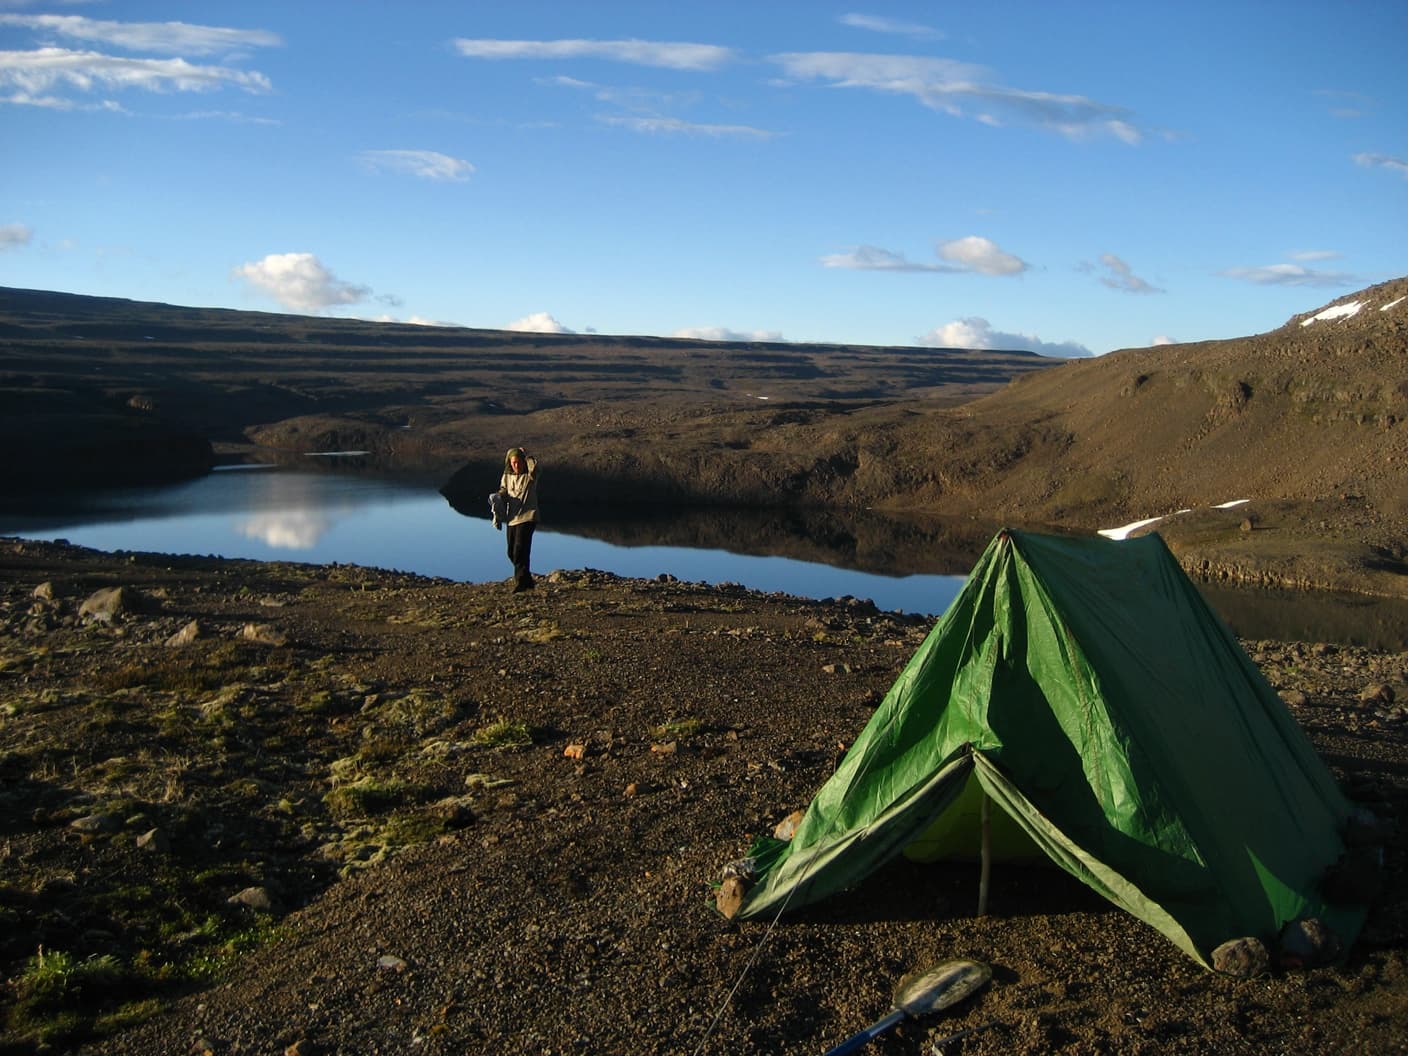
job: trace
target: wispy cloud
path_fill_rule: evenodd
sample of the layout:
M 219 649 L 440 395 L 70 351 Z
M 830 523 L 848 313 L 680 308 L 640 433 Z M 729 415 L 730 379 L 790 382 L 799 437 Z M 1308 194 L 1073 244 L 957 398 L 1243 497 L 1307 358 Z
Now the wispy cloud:
M 364 165 L 373 171 L 405 174 L 434 181 L 464 182 L 477 170 L 470 162 L 433 151 L 422 150 L 388 149 L 384 150 L 368 150 L 361 153 L 360 157 Z
M 32 230 L 24 224 L 14 223 L 10 224 L 0 225 L 0 251 L 18 248 L 29 245 L 32 240 Z
M 1299 264 L 1285 264 L 1229 268 L 1221 272 L 1224 276 L 1263 285 L 1287 286 L 1332 287 L 1353 285 L 1357 280 L 1353 275 L 1341 272 L 1315 270 Z
M 939 39 L 944 37 L 943 33 L 926 25 L 884 17 L 855 13 L 841 15 L 837 20 L 842 24 L 854 28 L 880 33 L 906 36 L 916 38 Z
M 127 58 L 56 48 L 44 48 L 30 52 L 0 51 L 0 85 L 18 88 L 25 101 L 35 105 L 35 98 L 62 86 L 86 92 L 98 88 L 121 89 L 133 88 L 151 91 L 209 91 L 231 86 L 253 93 L 270 92 L 272 83 L 263 74 L 224 67 L 192 64 L 183 59 L 159 59 Z
M 966 116 L 993 125 L 1004 125 L 1010 120 L 1037 125 L 1077 141 L 1106 135 L 1134 145 L 1142 140 L 1144 134 L 1128 109 L 1076 95 L 1022 90 L 996 83 L 986 68 L 946 58 L 842 52 L 779 53 L 770 57 L 794 81 L 825 81 L 836 87 L 863 89 L 891 94 L 910 95 L 927 107 L 955 116 Z
M 904 254 L 869 245 L 861 245 L 845 253 L 822 256 L 822 266 L 833 268 L 911 272 L 930 272 L 956 274 L 973 273 L 994 276 L 1017 275 L 1029 270 L 1030 265 L 1022 259 L 1003 250 L 990 240 L 976 235 L 938 244 L 935 251 L 944 263 L 919 262 L 908 259 Z
M 657 42 L 634 39 L 618 40 L 561 39 L 557 40 L 508 40 L 457 38 L 452 43 L 462 56 L 473 58 L 501 60 L 510 59 L 571 59 L 586 58 L 681 70 L 704 71 L 716 69 L 735 59 L 734 49 L 714 45 L 679 42 Z
M 183 55 L 204 55 L 229 52 L 254 47 L 282 46 L 284 40 L 277 34 L 262 30 L 252 30 L 196 25 L 177 22 L 153 23 L 130 23 L 95 20 L 79 16 L 0 14 L 0 24 L 33 29 L 50 36 L 138 51 Z
M 1291 260 L 1305 262 L 1312 262 L 1335 259 L 1340 259 L 1344 254 L 1334 250 L 1298 250 L 1288 254 Z
M 509 331 L 560 334 L 571 334 L 576 332 L 564 325 L 547 312 L 536 312 L 506 325 L 502 328 Z
M 1354 162 L 1360 166 L 1372 168 L 1383 168 L 1395 173 L 1400 176 L 1408 178 L 1408 160 L 1376 153 L 1360 153 L 1353 156 Z
M 340 281 L 313 253 L 295 252 L 268 255 L 260 260 L 243 264 L 232 270 L 232 276 L 265 293 L 284 306 L 296 310 L 318 312 L 331 307 L 362 302 L 371 296 L 371 288 Z
M 778 343 L 786 341 L 779 331 L 741 331 L 719 326 L 706 326 L 704 327 L 688 327 L 677 330 L 670 336 L 681 339 L 732 342 L 759 342 Z
M 1067 358 L 1089 357 L 1095 354 L 1084 345 L 1072 341 L 1057 343 L 1044 341 L 1034 336 L 995 330 L 986 318 L 968 317 L 945 324 L 915 339 L 917 344 L 924 347 L 978 349 L 992 349 L 1008 351 L 1028 351 L 1048 356 Z
M 770 139 L 775 137 L 777 133 L 751 126 L 696 123 L 676 118 L 620 115 L 599 115 L 598 120 L 607 124 L 650 134 L 669 134 L 703 136 L 717 138 L 737 138 Z
M 1152 294 L 1165 292 L 1164 290 L 1151 284 L 1135 274 L 1126 262 L 1116 255 L 1107 253 L 1100 256 L 1099 263 L 1108 273 L 1100 277 L 1100 282 L 1110 288 L 1124 292 L 1138 294 Z

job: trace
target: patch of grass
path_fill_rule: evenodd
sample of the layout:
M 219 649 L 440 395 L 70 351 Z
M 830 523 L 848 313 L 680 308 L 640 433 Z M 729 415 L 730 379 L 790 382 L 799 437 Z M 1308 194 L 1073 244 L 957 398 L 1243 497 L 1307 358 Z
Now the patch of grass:
M 474 731 L 472 738 L 477 745 L 497 749 L 530 746 L 533 742 L 533 728 L 525 723 L 504 718 L 495 721 Z
M 651 735 L 654 740 L 664 742 L 675 740 L 687 740 L 703 732 L 706 724 L 698 718 L 686 718 L 684 719 L 672 719 L 652 728 Z
M 393 778 L 384 780 L 369 776 L 334 789 L 323 797 L 329 812 L 337 819 L 357 818 L 384 813 L 422 797 L 425 790 L 420 786 Z
M 88 1033 L 91 1028 L 93 1008 L 132 981 L 131 972 L 116 958 L 110 955 L 100 955 L 81 960 L 65 950 L 45 951 L 42 946 L 12 983 L 14 1002 L 9 1010 L 6 1024 L 8 1032 L 45 1044 L 61 1043 Z

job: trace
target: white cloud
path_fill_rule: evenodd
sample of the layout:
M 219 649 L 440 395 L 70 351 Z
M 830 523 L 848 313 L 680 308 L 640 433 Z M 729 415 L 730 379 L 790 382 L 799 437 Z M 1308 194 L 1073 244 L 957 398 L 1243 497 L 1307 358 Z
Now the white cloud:
M 695 71 L 713 70 L 733 60 L 733 49 L 712 45 L 678 42 L 656 42 L 640 40 L 600 40 L 568 39 L 532 41 L 459 38 L 453 41 L 454 47 L 465 57 L 488 59 L 561 59 L 592 58 L 646 66 Z
M 270 254 L 259 261 L 244 264 L 234 269 L 231 275 L 259 289 L 286 307 L 297 310 L 317 312 L 335 306 L 362 302 L 371 296 L 369 287 L 355 285 L 338 280 L 312 253 Z
M 1076 95 L 1020 90 L 992 82 L 990 73 L 983 67 L 944 58 L 843 52 L 797 52 L 772 55 L 769 60 L 781 66 L 788 77 L 800 81 L 822 80 L 839 87 L 867 89 L 884 93 L 910 95 L 927 107 L 955 116 L 970 116 L 989 125 L 1002 126 L 1004 116 L 1052 130 L 1075 141 L 1108 135 L 1133 145 L 1144 138 L 1127 109 Z
M 711 137 L 739 137 L 749 139 L 772 139 L 776 133 L 746 125 L 719 125 L 701 124 L 691 121 L 682 121 L 676 117 L 619 117 L 609 114 L 602 114 L 597 117 L 598 121 L 635 131 L 669 135 L 707 135 Z
M 1348 273 L 1329 271 L 1319 271 L 1296 264 L 1277 264 L 1267 266 L 1237 267 L 1226 269 L 1222 272 L 1224 276 L 1248 281 L 1260 285 L 1327 287 L 1350 285 L 1357 280 Z
M 1161 335 L 1152 339 L 1149 346 L 1154 347 L 1177 344 L 1177 340 L 1169 336 Z
M 845 253 L 825 255 L 819 259 L 824 267 L 860 270 L 886 270 L 912 272 L 929 271 L 953 273 L 960 269 L 942 265 L 910 261 L 905 255 L 870 245 L 861 245 Z
M 1376 153 L 1360 153 L 1353 156 L 1355 163 L 1363 167 L 1384 168 L 1408 179 L 1408 161 L 1398 158 Z
M 822 256 L 820 260 L 824 267 L 860 270 L 880 270 L 910 272 L 931 272 L 953 274 L 975 273 L 993 276 L 1002 276 L 1019 274 L 1029 269 L 1029 265 L 1019 258 L 1004 251 L 990 240 L 977 236 L 968 237 L 937 244 L 936 254 L 948 263 L 928 263 L 911 261 L 905 255 L 875 246 L 861 245 L 845 253 Z
M 1344 254 L 1333 250 L 1301 250 L 1292 252 L 1288 255 L 1292 260 L 1304 262 L 1312 262 L 1335 259 L 1340 259 Z
M 0 52 L 0 86 L 8 85 L 19 89 L 24 102 L 34 105 L 33 96 L 63 86 L 89 91 L 99 87 L 116 89 L 133 88 L 155 91 L 209 91 L 232 85 L 254 94 L 270 91 L 272 86 L 268 78 L 257 72 L 247 72 L 224 67 L 195 65 L 183 59 L 134 59 L 56 48 L 43 48 L 26 52 Z
M 26 246 L 32 241 L 32 230 L 25 225 L 16 223 L 12 224 L 0 225 L 0 251 Z
M 996 331 L 986 319 L 979 317 L 970 317 L 945 324 L 916 339 L 916 344 L 924 347 L 986 349 L 1009 351 L 1029 351 L 1043 355 L 1064 358 L 1083 358 L 1095 355 L 1090 349 L 1076 342 L 1053 343 L 1044 341 L 1034 336 Z
M 1029 265 L 1017 257 L 1005 252 L 988 239 L 977 236 L 969 236 L 941 244 L 936 248 L 940 257 L 956 264 L 963 270 L 994 276 L 1019 274 L 1029 269 Z
M 762 139 L 772 139 L 777 133 L 749 126 L 705 124 L 688 122 L 674 118 L 601 115 L 597 119 L 607 124 L 628 128 L 635 131 L 652 134 L 680 134 L 715 137 L 736 137 Z
M 1099 263 L 1105 267 L 1110 273 L 1099 278 L 1101 283 L 1111 288 L 1125 292 L 1139 294 L 1163 293 L 1165 291 L 1136 276 L 1128 264 L 1116 255 L 1107 253 L 1099 257 Z
M 564 334 L 570 334 L 576 332 L 566 327 L 547 312 L 536 312 L 506 325 L 503 329 L 510 331 Z
M 364 164 L 372 170 L 406 174 L 429 180 L 464 182 L 476 171 L 472 163 L 434 151 L 389 149 L 362 151 L 361 158 Z
M 18 26 L 38 30 L 46 34 L 137 51 L 151 51 L 172 54 L 200 55 L 232 51 L 248 47 L 279 46 L 284 42 L 273 32 L 194 25 L 177 22 L 155 23 L 128 23 L 94 20 L 78 16 L 42 15 L 0 15 L 0 25 Z
M 840 16 L 838 20 L 842 25 L 874 32 L 932 39 L 942 38 L 944 34 L 926 25 L 879 16 L 852 13 Z
M 681 339 L 743 343 L 761 342 L 776 343 L 784 342 L 785 338 L 780 332 L 759 330 L 751 331 L 739 331 L 724 327 L 711 326 L 707 327 L 690 327 L 677 330 L 670 336 Z

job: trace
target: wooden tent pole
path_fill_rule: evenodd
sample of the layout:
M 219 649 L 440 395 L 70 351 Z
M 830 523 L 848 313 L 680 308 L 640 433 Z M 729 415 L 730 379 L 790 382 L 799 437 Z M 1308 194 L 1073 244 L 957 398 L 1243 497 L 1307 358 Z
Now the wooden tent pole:
M 980 866 L 980 879 L 977 914 L 979 917 L 986 915 L 989 889 L 991 858 L 991 845 L 990 818 L 991 814 L 990 799 L 984 789 L 981 799 L 980 817 L 981 837 Z

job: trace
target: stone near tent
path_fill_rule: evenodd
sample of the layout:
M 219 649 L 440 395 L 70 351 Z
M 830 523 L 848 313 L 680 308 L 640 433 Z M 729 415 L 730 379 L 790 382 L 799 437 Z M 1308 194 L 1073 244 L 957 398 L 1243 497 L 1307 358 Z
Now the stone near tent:
M 170 841 L 165 832 L 159 828 L 153 828 L 137 837 L 136 844 L 138 849 L 156 853 L 167 853 L 170 848 Z
M 1360 692 L 1358 700 L 1362 703 L 1372 704 L 1376 703 L 1389 704 L 1394 703 L 1395 695 L 1393 688 L 1389 685 L 1384 683 L 1370 685 Z
M 723 880 L 716 892 L 716 908 L 726 919 L 732 919 L 736 914 L 741 906 L 748 889 L 748 885 L 740 876 L 731 876 Z
M 56 596 L 52 582 L 47 581 L 35 587 L 31 594 L 34 599 L 45 602 L 53 602 Z
M 123 616 L 133 614 L 142 610 L 144 600 L 136 590 L 125 587 L 115 587 L 98 590 L 82 601 L 79 610 L 79 617 L 103 623 L 111 623 Z
M 1288 923 L 1283 927 L 1279 937 L 1280 964 L 1284 968 L 1304 967 L 1309 968 L 1330 964 L 1338 960 L 1343 948 L 1341 941 L 1331 928 L 1318 918 L 1304 918 Z
M 227 899 L 228 904 L 240 906 L 258 912 L 270 912 L 273 908 L 273 900 L 267 889 L 261 886 L 252 886 L 241 891 Z
M 288 640 L 287 635 L 271 625 L 267 624 L 247 623 L 241 631 L 241 639 L 258 644 L 279 647 L 286 645 Z
M 566 746 L 563 753 L 564 757 L 575 760 L 580 760 L 584 758 L 587 752 L 587 746 L 583 743 L 573 743 Z
M 1269 953 L 1264 943 L 1255 937 L 1240 937 L 1223 943 L 1213 950 L 1211 960 L 1214 971 L 1239 978 L 1249 978 L 1263 974 L 1267 971 L 1270 962 Z
M 1292 707 L 1304 707 L 1308 705 L 1309 701 L 1309 697 L 1303 691 L 1288 689 L 1280 691 L 1279 695 L 1283 702 Z
M 804 812 L 799 810 L 791 813 L 774 828 L 774 837 L 779 840 L 790 841 L 795 833 L 804 816 Z
M 202 630 L 197 620 L 191 620 L 186 625 L 166 639 L 165 644 L 170 647 L 181 647 L 191 643 L 201 636 Z
M 99 813 L 78 818 L 69 823 L 69 827 L 78 832 L 90 835 L 115 832 L 121 827 L 118 819 L 110 814 Z

